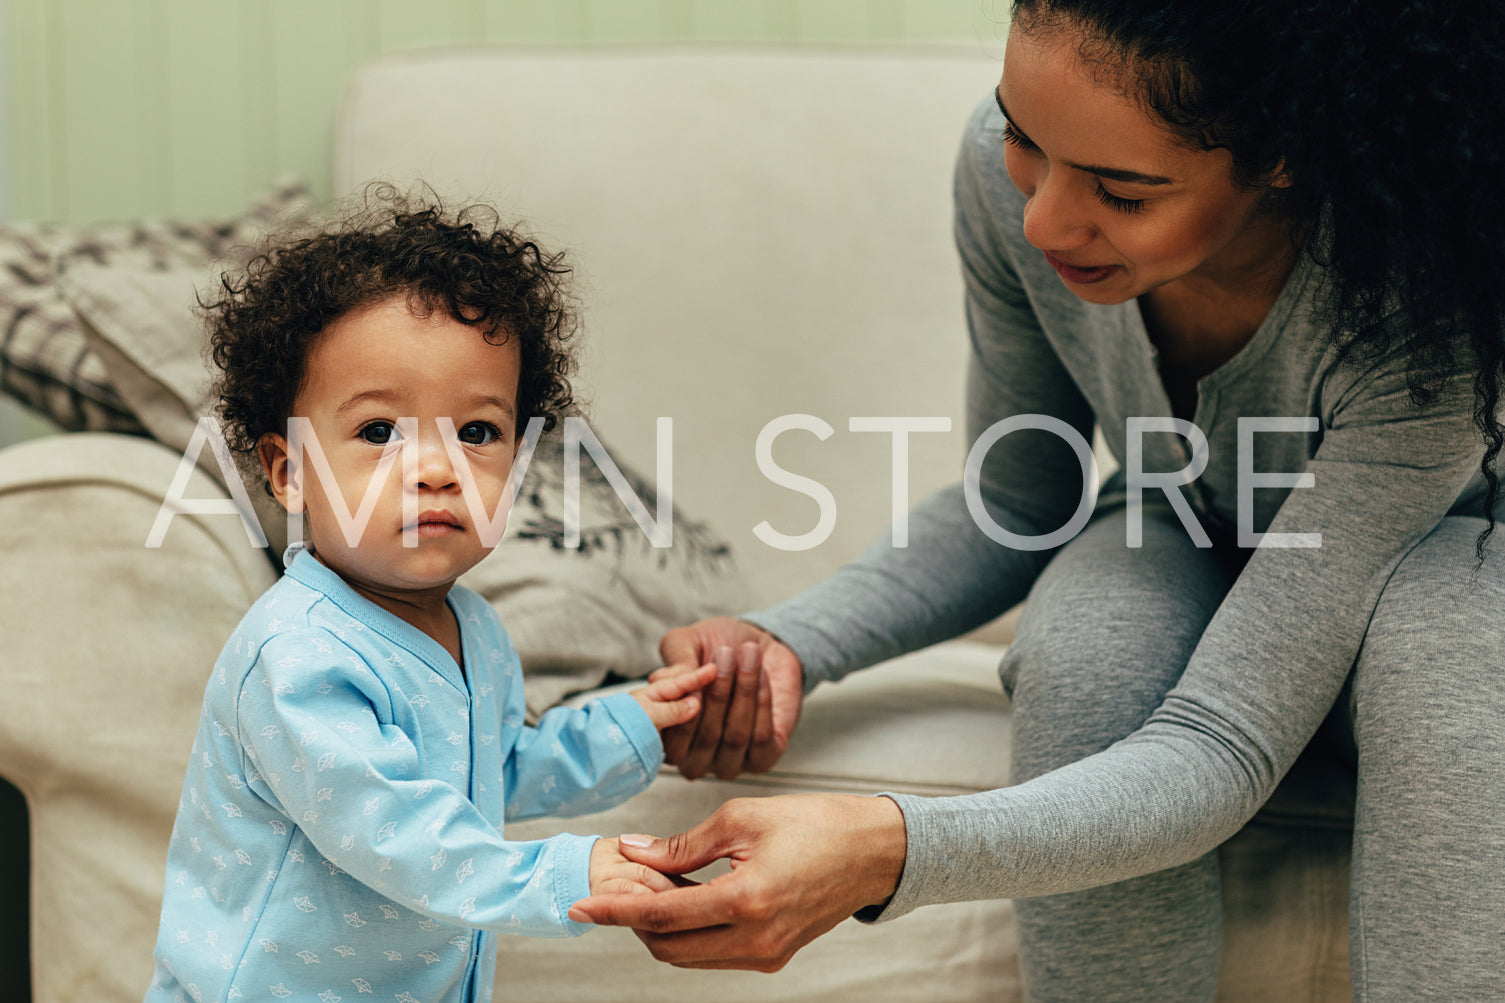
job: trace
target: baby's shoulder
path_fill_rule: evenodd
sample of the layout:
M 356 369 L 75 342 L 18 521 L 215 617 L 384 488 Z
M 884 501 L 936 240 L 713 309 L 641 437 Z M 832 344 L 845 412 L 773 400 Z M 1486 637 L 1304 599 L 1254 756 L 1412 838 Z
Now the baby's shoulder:
M 370 628 L 328 601 L 321 593 L 285 576 L 254 602 L 223 647 L 216 672 L 226 683 L 233 674 L 241 681 L 254 670 L 270 675 L 283 676 L 308 672 L 357 671 L 363 674 L 372 670 L 362 650 L 371 646 L 363 641 Z

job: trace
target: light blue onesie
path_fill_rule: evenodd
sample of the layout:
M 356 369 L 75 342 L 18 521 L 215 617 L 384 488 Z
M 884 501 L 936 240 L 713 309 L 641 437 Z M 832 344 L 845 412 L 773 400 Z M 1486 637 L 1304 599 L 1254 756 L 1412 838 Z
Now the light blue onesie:
M 563 834 L 543 841 L 511 842 L 503 837 L 503 819 L 579 814 L 608 808 L 646 787 L 663 759 L 659 735 L 634 698 L 620 693 L 579 710 L 557 708 L 527 728 L 519 659 L 491 606 L 459 585 L 448 596 L 461 627 L 464 672 L 434 639 L 369 602 L 306 551 L 289 550 L 285 576 L 253 605 L 221 652 L 208 685 L 169 852 L 155 975 L 146 1000 L 226 1001 L 238 999 L 465 1001 L 491 998 L 497 932 L 564 937 L 590 929 L 567 918 L 568 906 L 589 894 L 588 865 L 594 837 Z

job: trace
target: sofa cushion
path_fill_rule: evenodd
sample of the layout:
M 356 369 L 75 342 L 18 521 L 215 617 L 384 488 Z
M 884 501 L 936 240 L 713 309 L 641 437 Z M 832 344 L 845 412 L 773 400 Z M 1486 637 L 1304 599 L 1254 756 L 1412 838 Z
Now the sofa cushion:
M 571 250 L 589 294 L 584 305 L 592 347 L 585 373 L 601 428 L 630 461 L 651 462 L 657 417 L 675 418 L 677 494 L 731 540 L 750 579 L 781 598 L 819 580 L 859 553 L 892 522 L 896 489 L 916 500 L 959 479 L 964 457 L 963 387 L 967 349 L 960 277 L 951 235 L 951 177 L 957 144 L 970 109 L 998 83 L 998 54 L 975 44 L 953 47 L 806 49 L 769 46 L 601 47 L 587 51 L 529 46 L 405 52 L 374 62 L 354 75 L 336 129 L 335 192 L 358 192 L 372 178 L 423 178 L 443 194 L 493 193 L 503 211 L 526 213 Z M 909 436 L 906 478 L 895 478 L 895 435 L 853 431 L 848 422 L 863 415 L 951 419 L 951 430 Z M 773 468 L 819 482 L 830 494 L 821 504 Z M 763 523 L 799 544 L 771 543 L 754 528 Z M 771 434 L 804 414 L 826 424 Z

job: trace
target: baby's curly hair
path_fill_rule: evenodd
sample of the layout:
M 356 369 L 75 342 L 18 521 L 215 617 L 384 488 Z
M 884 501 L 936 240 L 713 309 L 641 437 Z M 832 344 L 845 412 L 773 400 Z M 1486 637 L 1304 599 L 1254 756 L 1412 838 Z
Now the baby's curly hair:
M 210 357 L 220 373 L 216 386 L 225 440 L 246 471 L 261 475 L 257 444 L 266 433 L 284 433 L 314 342 L 331 323 L 355 310 L 404 294 L 415 312 L 441 310 L 496 345 L 516 338 L 521 352 L 517 407 L 519 427 L 531 416 L 543 417 L 546 432 L 575 404 L 569 377 L 576 367 L 572 339 L 576 331 L 576 311 L 565 281 L 570 272 L 561 253 L 547 253 L 532 238 L 502 225 L 496 210 L 478 203 L 450 211 L 431 191 L 417 196 L 380 183 L 371 187 L 338 221 L 304 237 L 290 232 L 273 238 L 240 275 L 223 275 L 217 297 L 199 304 L 206 314 Z

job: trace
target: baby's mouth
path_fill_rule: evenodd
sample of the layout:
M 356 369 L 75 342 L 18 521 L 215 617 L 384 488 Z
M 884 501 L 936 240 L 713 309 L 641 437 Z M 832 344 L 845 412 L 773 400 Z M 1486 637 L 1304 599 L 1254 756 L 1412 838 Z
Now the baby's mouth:
M 416 526 L 406 526 L 405 529 L 415 528 L 421 537 L 429 537 L 447 535 L 454 532 L 458 532 L 463 528 L 459 519 L 451 513 L 441 510 L 430 510 L 424 512 L 420 515 Z

